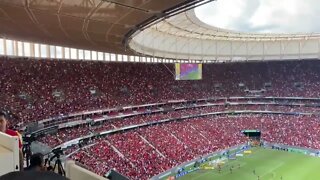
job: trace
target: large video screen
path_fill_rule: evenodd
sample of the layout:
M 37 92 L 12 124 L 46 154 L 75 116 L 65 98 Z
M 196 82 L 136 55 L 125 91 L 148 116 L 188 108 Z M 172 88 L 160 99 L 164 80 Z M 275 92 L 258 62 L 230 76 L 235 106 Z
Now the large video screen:
M 176 63 L 175 66 L 176 76 L 176 80 L 201 80 L 202 78 L 202 64 L 182 64 Z

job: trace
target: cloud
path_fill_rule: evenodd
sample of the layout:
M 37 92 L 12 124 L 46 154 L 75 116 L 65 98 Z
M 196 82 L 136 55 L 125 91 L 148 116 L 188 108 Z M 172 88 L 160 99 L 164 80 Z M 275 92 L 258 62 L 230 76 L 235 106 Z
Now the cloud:
M 197 17 L 204 22 L 210 25 L 231 30 L 246 32 L 269 33 L 303 33 L 320 32 L 320 23 L 318 23 L 320 19 L 320 1 L 316 0 L 243 0 L 217 0 L 195 9 Z

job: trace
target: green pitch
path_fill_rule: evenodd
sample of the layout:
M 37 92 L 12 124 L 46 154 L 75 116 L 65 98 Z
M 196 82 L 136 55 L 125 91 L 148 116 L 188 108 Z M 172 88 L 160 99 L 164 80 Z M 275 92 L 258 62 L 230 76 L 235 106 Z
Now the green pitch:
M 306 155 L 294 153 L 279 151 L 275 150 L 263 149 L 255 148 L 257 149 L 252 149 L 252 154 L 239 157 L 235 160 L 228 160 L 223 166 L 220 173 L 217 168 L 213 170 L 199 170 L 182 177 L 178 180 L 258 180 L 258 176 L 260 176 L 260 180 L 281 180 L 281 176 L 283 180 L 320 180 L 320 157 L 311 157 Z M 234 166 L 231 174 L 230 167 Z

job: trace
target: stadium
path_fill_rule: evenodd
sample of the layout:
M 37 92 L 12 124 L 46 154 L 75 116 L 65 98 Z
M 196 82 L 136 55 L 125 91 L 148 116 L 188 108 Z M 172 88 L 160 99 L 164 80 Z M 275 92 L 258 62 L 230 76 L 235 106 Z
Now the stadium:
M 34 156 L 41 154 L 41 171 L 52 171 L 71 180 L 125 179 L 140 180 L 188 180 L 315 180 L 320 179 L 320 91 L 320 30 L 318 26 L 318 2 L 311 0 L 299 1 L 251 0 L 54 0 L 0 0 L 0 178 L 9 172 L 24 173 L 33 168 Z

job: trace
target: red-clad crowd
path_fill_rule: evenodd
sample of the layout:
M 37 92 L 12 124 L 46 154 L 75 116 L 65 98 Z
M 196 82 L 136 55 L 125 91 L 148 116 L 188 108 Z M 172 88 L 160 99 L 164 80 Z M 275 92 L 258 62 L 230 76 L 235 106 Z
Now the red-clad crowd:
M 100 174 L 107 172 L 115 164 L 117 170 L 133 179 L 147 179 L 162 172 L 189 160 L 220 150 L 248 142 L 247 137 L 240 131 L 250 129 L 256 129 L 261 131 L 261 137 L 264 141 L 283 144 L 293 146 L 297 146 L 309 148 L 320 149 L 320 122 L 319 118 L 312 116 L 272 115 L 245 115 L 239 116 L 205 117 L 173 122 L 140 128 L 137 130 L 118 133 L 100 139 L 98 144 L 81 150 L 71 157 L 76 160 L 89 152 L 96 152 L 81 160 L 85 165 L 89 166 L 91 170 Z M 101 157 L 109 157 L 111 153 L 119 158 L 114 162 L 100 160 Z M 96 161 L 101 163 L 98 168 L 95 163 Z M 108 151 L 100 151 L 108 147 Z M 127 165 L 125 168 L 118 168 L 123 166 Z M 130 166 L 128 167 L 128 161 L 130 162 Z
M 84 150 L 80 151 L 72 156 L 73 159 L 79 162 L 84 165 L 85 165 L 85 167 L 92 171 L 97 173 L 98 174 L 102 175 L 106 174 L 109 170 L 113 169 L 117 171 L 121 171 L 121 172 L 129 177 L 133 177 L 137 176 L 137 170 L 136 172 L 137 167 L 133 167 L 132 163 L 117 152 L 111 147 L 109 143 L 104 140 L 100 139 L 97 139 L 93 141 L 93 146 Z
M 61 129 L 57 132 L 53 134 L 47 134 L 37 140 L 51 147 L 55 147 L 65 142 L 84 136 L 109 130 L 116 129 L 132 125 L 135 125 L 162 120 L 165 119 L 182 117 L 183 116 L 203 113 L 210 112 L 222 111 L 224 108 L 224 106 L 217 106 L 215 107 L 205 107 L 192 109 L 188 109 L 163 113 L 140 115 L 132 117 L 116 119 L 107 120 L 102 123 L 98 123 L 94 125 L 87 124 L 78 126 Z
M 160 113 L 144 115 L 139 115 L 127 118 L 115 119 L 104 121 L 103 123 L 99 123 L 95 125 L 90 125 L 88 124 L 62 129 L 57 132 L 53 134 L 47 134 L 37 140 L 51 147 L 55 147 L 65 142 L 84 136 L 109 130 L 111 130 L 128 126 L 141 124 L 151 122 L 167 119 L 173 118 L 177 118 L 190 115 L 203 114 L 213 112 L 227 111 L 244 110 L 267 111 L 292 112 L 315 112 L 319 110 L 319 108 L 311 107 L 292 107 L 288 106 L 268 105 L 239 105 L 227 106 L 222 105 L 218 106 L 210 106 L 206 107 L 190 108 L 176 111 L 172 111 L 164 113 Z
M 307 97 L 320 97 L 320 62 L 316 61 L 259 62 L 247 63 L 206 64 L 203 68 L 203 80 L 195 81 L 176 81 L 172 75 L 175 67 L 171 64 L 158 64 L 110 63 L 86 61 L 44 60 L 32 60 L 24 58 L 0 58 L 0 97 L 2 101 L 0 109 L 10 113 L 11 125 L 22 124 L 70 113 L 132 105 L 145 104 L 184 99 L 188 100 L 215 97 L 244 96 Z M 113 168 L 133 179 L 146 179 L 188 160 L 219 150 L 246 142 L 247 138 L 240 131 L 246 129 L 260 129 L 262 133 L 262 139 L 271 142 L 310 148 L 320 149 L 320 124 L 318 118 L 313 116 L 252 115 L 248 116 L 222 117 L 205 117 L 167 123 L 109 135 L 105 138 L 95 139 L 92 146 L 82 149 L 71 157 L 101 175 Z M 39 141 L 55 146 L 72 139 L 89 134 L 152 121 L 195 114 L 225 110 L 267 110 L 291 112 L 317 112 L 318 108 L 307 107 L 262 105 L 240 106 L 226 105 L 222 106 L 195 108 L 150 115 L 136 116 L 129 118 L 111 120 L 98 125 L 85 125 L 59 130 L 56 134 L 43 137 Z M 131 113 L 129 109 L 122 114 Z
M 286 96 L 319 97 L 320 78 L 319 74 L 320 63 L 316 61 L 302 61 L 242 63 L 212 64 L 206 64 L 203 69 L 203 81 L 176 81 L 170 71 L 174 71 L 174 66 L 170 64 L 165 65 L 161 64 L 110 63 L 86 61 L 42 60 L 32 60 L 24 58 L 6 58 L 2 57 L 0 61 L 0 70 L 2 74 L 0 78 L 1 95 L 2 103 L 0 108 L 9 111 L 14 116 L 15 124 L 37 121 L 62 114 L 112 107 L 152 103 L 176 99 L 196 99 L 212 97 L 243 96 L 250 94 L 249 90 L 255 90 L 268 89 L 260 95 L 273 96 Z M 266 88 L 266 84 L 270 83 Z

